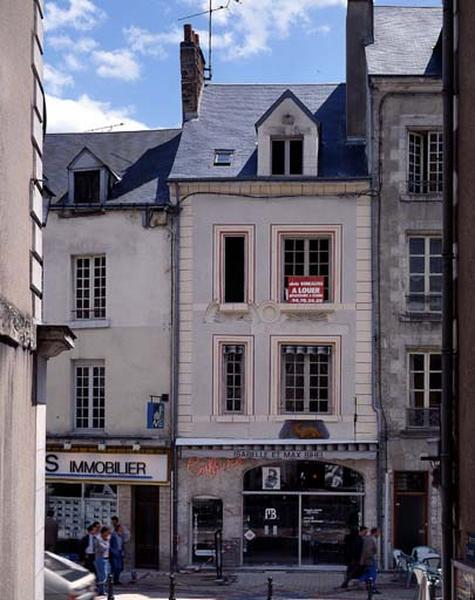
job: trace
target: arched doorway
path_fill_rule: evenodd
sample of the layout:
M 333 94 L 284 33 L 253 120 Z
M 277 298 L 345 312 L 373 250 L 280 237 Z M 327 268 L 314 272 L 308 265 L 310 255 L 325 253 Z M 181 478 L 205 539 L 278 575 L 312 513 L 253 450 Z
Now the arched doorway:
M 244 474 L 243 491 L 243 564 L 312 566 L 344 563 L 344 538 L 350 528 L 359 526 L 362 522 L 364 495 L 364 482 L 362 476 L 350 468 L 330 463 L 311 461 L 296 461 L 270 464 L 253 468 Z

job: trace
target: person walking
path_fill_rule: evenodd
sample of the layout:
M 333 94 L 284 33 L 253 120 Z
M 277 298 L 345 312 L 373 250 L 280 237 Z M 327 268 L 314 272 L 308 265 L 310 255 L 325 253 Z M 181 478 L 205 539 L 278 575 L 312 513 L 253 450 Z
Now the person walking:
M 80 559 L 83 565 L 92 573 L 96 574 L 94 563 L 95 561 L 95 552 L 94 541 L 99 532 L 100 527 L 100 523 L 97 521 L 88 526 L 86 535 L 80 540 L 79 552 L 80 554 Z
M 54 509 L 48 509 L 47 514 L 45 521 L 45 549 L 48 551 L 54 552 L 57 544 L 58 536 L 58 531 L 59 527 L 58 523 L 54 517 Z
M 122 525 L 118 524 L 112 532 L 110 540 L 110 560 L 113 579 L 115 585 L 121 585 L 120 579 L 120 575 L 124 567 L 124 541 L 123 537 L 124 531 Z
M 109 560 L 110 552 L 110 541 L 111 531 L 109 527 L 103 526 L 100 530 L 100 534 L 94 538 L 95 560 L 94 566 L 95 565 L 97 580 L 97 591 L 99 595 L 104 595 L 106 590 L 106 585 L 110 572 L 110 564 Z
M 378 594 L 382 593 L 376 588 L 377 568 L 376 560 L 378 549 L 378 545 L 377 540 L 379 536 L 379 531 L 376 527 L 371 529 L 370 535 L 369 535 L 364 538 L 361 556 L 360 563 L 364 570 L 363 574 L 360 576 L 359 580 L 372 586 L 372 594 Z
M 344 543 L 345 545 L 345 559 L 347 567 L 345 578 L 340 587 L 344 589 L 348 588 L 348 586 L 351 580 L 359 578 L 362 569 L 360 563 L 364 539 L 368 533 L 368 527 L 363 526 L 359 529 L 353 528 L 345 537 Z

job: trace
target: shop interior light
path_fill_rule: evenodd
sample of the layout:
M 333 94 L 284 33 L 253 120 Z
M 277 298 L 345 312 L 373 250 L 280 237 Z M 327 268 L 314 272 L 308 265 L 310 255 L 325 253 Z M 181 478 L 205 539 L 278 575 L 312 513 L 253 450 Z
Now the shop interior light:
M 72 446 L 70 442 L 64 442 L 63 445 L 63 449 L 66 450 L 71 450 Z
M 133 451 L 139 451 L 141 448 L 141 446 L 139 442 L 134 442 L 132 446 Z
M 98 443 L 98 450 L 100 451 L 102 451 L 106 450 L 106 445 L 105 441 L 101 441 L 103 442 Z

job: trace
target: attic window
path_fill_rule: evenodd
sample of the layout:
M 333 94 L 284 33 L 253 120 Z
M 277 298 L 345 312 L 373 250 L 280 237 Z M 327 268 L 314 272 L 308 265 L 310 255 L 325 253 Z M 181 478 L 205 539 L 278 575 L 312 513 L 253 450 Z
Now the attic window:
M 271 171 L 272 175 L 301 175 L 303 172 L 303 138 L 285 138 L 277 139 L 272 139 L 271 150 L 272 154 L 271 159 Z
M 91 204 L 100 202 L 100 171 L 96 169 L 97 170 L 78 171 L 74 173 L 74 200 L 75 204 Z
M 214 157 L 214 166 L 230 166 L 232 161 L 234 150 L 224 149 L 216 149 Z

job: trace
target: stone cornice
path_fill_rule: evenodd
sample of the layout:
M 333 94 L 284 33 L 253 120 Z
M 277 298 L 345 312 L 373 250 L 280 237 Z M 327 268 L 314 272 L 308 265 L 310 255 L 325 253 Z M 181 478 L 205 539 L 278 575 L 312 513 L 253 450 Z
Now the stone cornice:
M 26 349 L 34 350 L 36 346 L 36 326 L 31 316 L 23 313 L 5 298 L 0 295 L 0 336 L 5 342 L 15 346 L 20 346 Z

